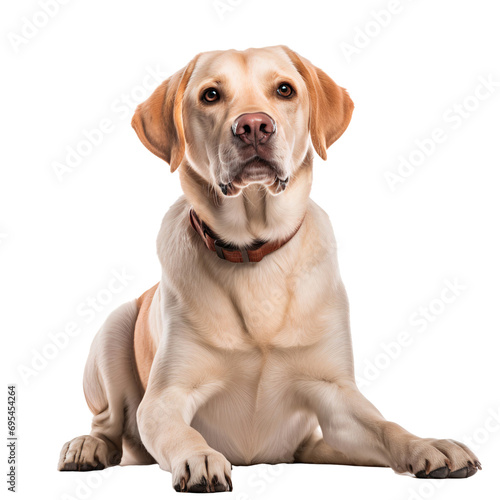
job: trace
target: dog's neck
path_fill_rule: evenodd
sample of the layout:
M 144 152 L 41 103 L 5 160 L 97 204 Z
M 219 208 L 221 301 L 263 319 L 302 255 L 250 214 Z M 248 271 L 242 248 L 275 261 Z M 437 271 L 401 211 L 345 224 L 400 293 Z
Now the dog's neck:
M 290 180 L 285 192 L 278 195 L 272 195 L 263 185 L 253 184 L 245 188 L 238 197 L 226 197 L 216 190 L 188 165 L 182 165 L 180 175 L 182 188 L 188 200 L 198 215 L 224 243 L 240 247 L 246 247 L 257 241 L 276 241 L 286 239 L 299 226 L 305 215 L 312 181 L 312 160 L 308 154 L 306 159 Z

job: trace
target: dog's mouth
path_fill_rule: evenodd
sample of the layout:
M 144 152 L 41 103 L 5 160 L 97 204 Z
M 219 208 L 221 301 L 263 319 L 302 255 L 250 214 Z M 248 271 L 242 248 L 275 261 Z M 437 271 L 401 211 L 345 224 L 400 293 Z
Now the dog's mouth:
M 272 194 L 279 194 L 285 190 L 289 181 L 289 177 L 284 177 L 280 169 L 271 162 L 256 156 L 246 161 L 239 170 L 239 172 L 227 183 L 219 183 L 220 191 L 226 196 L 236 196 L 246 187 L 251 184 L 261 184 L 268 188 Z

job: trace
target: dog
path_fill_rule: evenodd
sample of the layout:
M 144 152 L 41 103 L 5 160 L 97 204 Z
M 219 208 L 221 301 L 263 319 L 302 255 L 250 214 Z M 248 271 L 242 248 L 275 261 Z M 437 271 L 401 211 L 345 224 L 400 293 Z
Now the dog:
M 314 150 L 325 161 L 328 148 L 343 134 L 349 124 L 354 106 L 349 94 L 318 67 L 285 46 L 201 53 L 157 88 L 136 110 L 131 123 L 143 145 L 178 171 L 184 195 L 167 211 L 156 244 L 162 268 L 161 281 L 139 298 L 114 310 L 94 338 L 84 373 L 84 392 L 93 416 L 91 434 L 75 438 L 63 446 L 58 467 L 61 471 L 87 471 L 119 464 L 157 464 L 172 475 L 172 485 L 179 492 L 208 492 L 232 490 L 231 467 L 235 465 L 294 462 L 387 467 L 422 478 L 466 478 L 482 467 L 473 452 L 458 441 L 420 438 L 384 418 L 359 391 L 355 382 L 347 296 L 339 274 L 334 235 L 327 214 L 310 199 Z

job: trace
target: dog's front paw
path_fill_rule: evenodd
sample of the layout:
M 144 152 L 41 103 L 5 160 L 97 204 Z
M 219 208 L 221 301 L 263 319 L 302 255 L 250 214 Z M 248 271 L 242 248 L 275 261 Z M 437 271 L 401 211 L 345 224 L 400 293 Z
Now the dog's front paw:
M 175 463 L 172 468 L 172 479 L 174 489 L 179 492 L 211 492 L 232 491 L 231 472 L 231 465 L 227 459 L 220 453 L 214 450 L 209 450 L 204 453 L 197 453 L 190 456 Z
M 481 466 L 480 462 L 476 456 L 468 447 L 463 444 L 453 440 L 420 439 L 410 441 L 404 463 L 402 463 L 398 466 L 399 472 L 407 471 L 413 474 L 418 478 L 430 478 L 434 479 L 457 478 L 465 478 L 474 475 Z

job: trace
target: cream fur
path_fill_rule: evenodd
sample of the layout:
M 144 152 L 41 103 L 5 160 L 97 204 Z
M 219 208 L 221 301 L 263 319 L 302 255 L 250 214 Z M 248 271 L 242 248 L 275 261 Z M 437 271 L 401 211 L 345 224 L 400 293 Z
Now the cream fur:
M 308 78 L 289 49 L 278 47 L 241 52 L 231 51 L 202 54 L 192 65 L 182 100 L 182 125 L 186 140 L 184 156 L 179 168 L 184 196 L 173 205 L 164 218 L 157 241 L 158 254 L 162 268 L 161 282 L 150 305 L 148 328 L 155 354 L 145 391 L 124 360 L 133 358 L 130 341 L 137 312 L 130 304 L 102 328 L 90 353 L 85 381 L 87 398 L 95 416 L 91 435 L 77 438 L 64 446 L 59 467 L 64 470 L 112 465 L 124 447 L 129 463 L 156 463 L 172 473 L 173 484 L 178 490 L 207 491 L 230 488 L 231 465 L 303 461 L 307 462 L 391 466 L 396 472 L 426 473 L 446 467 L 452 471 L 476 469 L 477 457 L 463 445 L 450 440 L 421 439 L 385 419 L 357 390 L 354 378 L 348 302 L 338 269 L 335 240 L 328 215 L 310 199 L 313 151 L 309 139 L 313 120 L 317 130 L 333 126 L 313 113 L 340 113 L 350 102 L 346 93 L 338 106 L 313 112 L 314 99 L 321 100 Z M 221 179 L 229 180 L 238 162 L 238 144 L 230 134 L 230 125 L 236 116 L 251 111 L 264 111 L 276 119 L 278 131 L 272 146 L 275 157 L 291 180 L 286 190 L 277 196 L 268 186 L 250 182 L 236 197 L 224 197 L 217 188 Z M 256 239 L 279 239 L 287 236 L 304 220 L 298 232 L 288 243 L 256 264 L 234 264 L 221 260 L 207 249 L 189 224 L 188 212 L 192 205 L 217 234 L 232 244 L 245 245 Z M 225 96 L 219 104 L 205 109 L 198 100 L 201 90 L 217 84 Z M 293 84 L 298 98 L 289 102 L 276 99 L 272 89 L 282 80 Z M 346 126 L 345 122 L 338 130 L 328 130 L 328 136 L 337 137 Z M 300 59 L 310 72 L 317 72 L 308 61 Z M 139 130 L 144 143 L 152 132 Z M 315 137 L 313 143 L 325 142 L 324 137 Z M 146 125 L 135 121 L 136 129 Z

